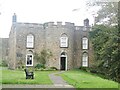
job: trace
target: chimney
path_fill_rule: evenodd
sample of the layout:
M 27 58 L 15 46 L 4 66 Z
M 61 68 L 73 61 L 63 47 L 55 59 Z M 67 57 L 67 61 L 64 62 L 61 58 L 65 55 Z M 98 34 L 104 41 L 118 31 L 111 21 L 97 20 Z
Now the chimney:
M 88 18 L 84 20 L 84 26 L 87 27 L 89 26 L 89 19 Z
M 15 13 L 14 14 L 12 17 L 12 24 L 15 24 L 17 21 L 17 17 Z

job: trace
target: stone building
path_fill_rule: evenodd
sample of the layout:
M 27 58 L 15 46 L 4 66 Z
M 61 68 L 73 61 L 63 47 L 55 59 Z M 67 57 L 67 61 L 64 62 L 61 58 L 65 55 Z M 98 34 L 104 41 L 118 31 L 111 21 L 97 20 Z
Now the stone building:
M 0 62 L 1 64 L 3 60 L 4 64 L 8 64 L 7 59 L 8 61 L 8 52 L 9 48 L 8 43 L 8 38 L 0 38 Z
M 17 22 L 17 17 L 14 13 L 13 18 L 11 30 L 9 36 L 9 67 L 13 69 L 17 68 L 19 66 L 20 60 L 25 66 L 29 66 L 31 67 L 36 65 L 37 63 L 37 61 L 32 57 L 34 57 L 34 53 L 39 53 L 43 50 L 45 49 L 50 51 L 52 52 L 52 56 L 46 61 L 46 67 L 56 67 L 57 69 L 64 70 L 68 70 L 74 68 L 78 68 L 81 66 L 85 67 L 89 67 L 91 66 L 93 62 L 92 61 L 93 56 L 91 43 L 88 36 L 89 34 L 90 29 L 89 20 L 87 19 L 84 20 L 84 26 L 75 26 L 74 23 L 67 22 L 66 21 L 64 26 L 61 21 L 56 23 L 58 24 L 54 24 L 54 22 L 48 22 L 43 24 L 35 23 L 23 23 Z

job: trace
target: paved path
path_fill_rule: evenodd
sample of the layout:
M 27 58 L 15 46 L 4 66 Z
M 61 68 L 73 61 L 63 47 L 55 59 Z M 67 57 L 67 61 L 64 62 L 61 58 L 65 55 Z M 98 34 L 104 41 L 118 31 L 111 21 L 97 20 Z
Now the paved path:
M 74 88 L 74 87 L 70 85 L 65 81 L 63 80 L 61 76 L 55 75 L 57 74 L 64 73 L 66 71 L 62 71 L 54 73 L 53 73 L 49 75 L 50 78 L 54 85 L 55 86 L 60 86 L 70 88 Z
M 2 88 L 72 88 L 70 86 L 66 86 L 58 85 L 37 85 L 23 84 L 4 84 L 3 83 Z
M 21 88 L 23 90 L 23 88 L 29 88 L 29 90 L 31 89 L 34 90 L 53 90 L 53 88 L 57 88 L 54 90 L 65 90 L 63 89 L 68 90 L 76 90 L 74 87 L 66 83 L 67 82 L 63 80 L 60 76 L 56 75 L 57 74 L 64 73 L 64 71 L 60 71 L 60 72 L 53 73 L 49 75 L 50 78 L 53 83 L 53 85 L 36 85 L 22 84 L 3 84 L 2 86 L 3 90 L 9 90 L 4 88 L 14 88 L 12 90 L 15 89 L 13 90 L 17 90 L 15 88 Z

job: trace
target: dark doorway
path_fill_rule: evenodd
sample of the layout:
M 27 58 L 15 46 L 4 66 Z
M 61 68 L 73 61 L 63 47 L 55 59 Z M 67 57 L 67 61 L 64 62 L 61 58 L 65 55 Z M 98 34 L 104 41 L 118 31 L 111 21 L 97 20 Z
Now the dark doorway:
M 65 70 L 66 68 L 66 57 L 61 57 L 60 61 L 61 63 L 61 70 Z

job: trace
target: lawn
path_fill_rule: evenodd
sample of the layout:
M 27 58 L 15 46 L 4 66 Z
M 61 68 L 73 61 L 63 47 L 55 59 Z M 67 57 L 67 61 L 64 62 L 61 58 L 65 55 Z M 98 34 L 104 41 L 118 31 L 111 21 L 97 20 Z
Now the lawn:
M 56 72 L 54 71 L 37 71 L 33 72 L 35 73 L 35 79 L 26 79 L 25 72 L 24 71 L 16 70 L 2 70 L 2 84 L 52 84 L 52 83 L 48 75 L 51 73 Z
M 96 75 L 92 74 L 89 73 L 84 71 L 78 70 L 70 70 L 72 71 L 68 71 L 64 73 L 60 74 L 60 76 L 62 76 L 64 80 L 65 80 L 70 84 L 74 86 L 76 88 L 118 88 L 118 83 L 115 82 L 110 80 L 104 79 Z

